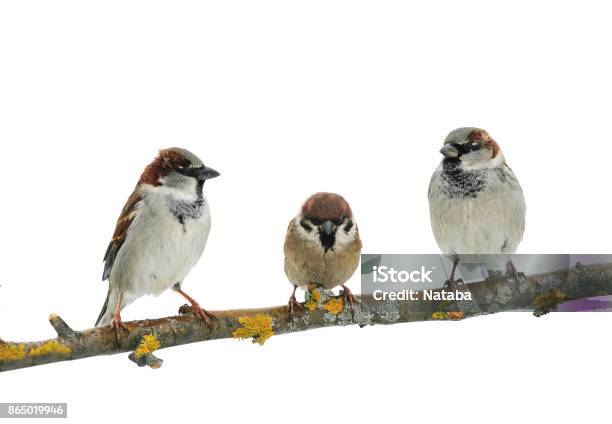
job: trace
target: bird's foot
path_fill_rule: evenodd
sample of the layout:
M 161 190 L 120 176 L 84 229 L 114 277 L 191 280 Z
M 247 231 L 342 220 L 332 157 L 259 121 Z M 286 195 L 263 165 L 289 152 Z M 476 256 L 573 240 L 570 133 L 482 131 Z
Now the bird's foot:
M 526 279 L 526 277 L 525 273 L 517 271 L 517 270 L 512 260 L 508 260 L 507 264 L 506 265 L 506 276 L 510 278 L 516 282 L 520 282 L 522 280 Z
M 465 284 L 463 280 L 460 278 L 456 279 L 452 278 L 454 279 L 448 278 L 445 282 L 442 289 L 444 290 L 451 289 L 453 285 L 453 284 L 458 285 L 460 285 Z
M 507 272 L 507 276 L 513 280 L 515 281 L 519 281 L 526 278 L 526 277 L 525 273 L 516 271 L 508 273 Z
M 114 328 L 117 344 L 117 345 L 121 346 L 121 336 L 122 338 L 121 330 L 123 330 L 129 333 L 129 329 L 127 327 L 123 322 L 119 313 L 115 313 L 112 318 L 111 323 L 110 325 L 113 330 Z
M 347 303 L 348 303 L 350 307 L 352 317 L 354 318 L 354 310 L 356 302 L 356 300 L 349 288 L 344 285 L 342 285 L 344 299 L 346 304 Z
M 192 303 L 191 308 L 192 312 L 197 319 L 206 323 L 209 328 L 213 328 L 214 322 L 212 321 L 217 321 L 217 317 L 203 308 L 197 303 Z
M 115 331 L 122 330 L 129 331 L 127 327 L 123 322 L 119 313 L 114 313 L 111 322 L 111 328 L 115 329 Z
M 298 310 L 303 311 L 303 308 L 297 301 L 295 294 L 292 294 L 289 300 L 288 305 L 288 312 L 291 317 L 295 314 L 295 310 L 297 309 Z
M 450 278 L 445 281 L 445 282 L 442 289 L 445 290 L 450 289 L 452 288 L 452 284 L 455 283 L 456 285 L 457 281 L 458 280 L 450 279 Z

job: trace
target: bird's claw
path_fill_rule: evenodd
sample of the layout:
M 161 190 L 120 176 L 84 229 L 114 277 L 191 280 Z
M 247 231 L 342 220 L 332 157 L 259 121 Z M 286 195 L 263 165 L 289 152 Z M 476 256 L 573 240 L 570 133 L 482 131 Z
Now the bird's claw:
M 460 278 L 456 279 L 447 279 L 444 284 L 442 289 L 444 290 L 451 289 L 453 283 L 457 285 L 461 285 L 465 284 L 464 280 Z
M 110 325 L 112 329 L 114 329 L 117 345 L 121 346 L 121 330 L 123 330 L 129 333 L 129 329 L 127 327 L 123 322 L 120 315 L 118 313 L 114 313 L 112 318 L 111 323 Z
M 205 322 L 208 327 L 212 328 L 214 325 L 213 321 L 217 321 L 217 317 L 203 308 L 198 304 L 192 304 L 191 308 L 194 315 L 199 321 Z
M 123 322 L 120 315 L 118 314 L 114 314 L 112 319 L 111 322 L 111 328 L 115 329 L 116 332 L 121 329 L 122 330 L 129 331 L 127 327 Z
M 344 300 L 349 304 L 351 312 L 351 314 L 354 320 L 354 310 L 356 302 L 357 302 L 354 296 L 348 287 L 342 285 Z
M 514 264 L 510 258 L 506 264 L 506 275 L 507 277 L 512 279 L 516 282 L 520 282 L 522 280 L 526 279 L 526 276 L 524 272 L 519 272 L 516 268 Z
M 507 276 L 515 280 L 516 281 L 518 281 L 526 278 L 526 274 L 524 272 L 514 271 L 513 272 L 507 273 Z
M 290 316 L 293 316 L 295 312 L 295 308 L 301 311 L 303 311 L 303 307 L 298 303 L 296 298 L 295 295 L 292 295 L 289 300 L 288 305 L 288 311 Z

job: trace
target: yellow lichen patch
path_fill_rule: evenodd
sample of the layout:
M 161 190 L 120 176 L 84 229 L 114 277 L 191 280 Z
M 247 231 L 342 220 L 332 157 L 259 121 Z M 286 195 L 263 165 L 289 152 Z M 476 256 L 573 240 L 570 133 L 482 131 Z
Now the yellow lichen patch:
M 56 340 L 52 340 L 44 343 L 37 347 L 32 348 L 28 352 L 28 356 L 38 356 L 56 353 L 57 354 L 63 354 L 68 355 L 72 353 L 72 349 L 68 346 L 62 344 Z
M 253 338 L 253 343 L 258 343 L 261 345 L 274 334 L 272 327 L 272 316 L 264 314 L 258 314 L 254 316 L 246 316 L 238 318 L 238 321 L 244 326 L 235 330 L 232 334 L 234 338 L 244 339 L 247 338 Z
M 22 344 L 0 343 L 0 360 L 19 360 L 25 358 L 25 346 Z
M 567 296 L 561 289 L 555 288 L 554 290 L 541 294 L 533 300 L 532 305 L 538 309 L 542 309 L 543 310 L 555 308 L 558 304 L 564 302 Z
M 142 357 L 151 353 L 161 347 L 161 343 L 154 334 L 147 334 L 143 336 L 141 341 L 137 347 L 134 352 L 134 356 L 137 358 L 142 358 Z
M 311 294 L 312 297 L 315 302 L 320 302 L 321 298 L 321 294 L 319 290 L 315 288 L 316 289 L 312 289 Z
M 338 314 L 343 311 L 344 305 L 343 299 L 339 298 L 332 298 L 323 305 L 323 309 L 332 313 L 335 315 L 339 315 Z
M 463 312 L 459 311 L 450 311 L 448 312 L 435 312 L 431 315 L 433 319 L 444 320 L 448 319 L 449 320 L 461 320 L 463 317 Z
M 304 305 L 308 310 L 313 311 L 317 308 L 318 303 L 312 300 L 308 300 Z
M 435 312 L 432 314 L 432 318 L 435 319 L 446 319 L 446 313 L 442 312 Z
M 463 317 L 463 312 L 459 311 L 451 311 L 447 312 L 435 312 L 431 315 L 433 319 L 444 320 L 461 320 Z

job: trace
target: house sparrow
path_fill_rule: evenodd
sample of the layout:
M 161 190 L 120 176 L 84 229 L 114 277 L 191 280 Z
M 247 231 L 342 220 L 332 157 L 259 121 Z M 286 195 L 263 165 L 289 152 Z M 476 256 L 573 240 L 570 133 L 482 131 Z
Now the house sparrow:
M 506 164 L 500 147 L 485 130 L 470 127 L 456 129 L 448 134 L 440 151 L 445 157 L 432 176 L 428 193 L 430 209 L 431 224 L 436 241 L 443 253 L 454 255 L 453 264 L 450 280 L 454 280 L 454 274 L 459 260 L 457 254 L 510 254 L 515 252 L 523 236 L 525 221 L 526 204 L 521 187 L 512 170 Z M 508 267 L 517 274 L 510 260 Z
M 344 296 L 353 310 L 355 300 L 351 292 L 344 284 L 354 273 L 359 263 L 362 246 L 357 226 L 354 220 L 350 206 L 342 196 L 332 193 L 316 193 L 305 201 L 298 215 L 290 221 L 284 244 L 284 269 L 289 280 L 294 287 L 289 302 L 289 313 L 293 314 L 295 307 L 301 308 L 296 300 L 295 293 L 298 286 L 306 289 L 312 285 L 321 286 L 328 290 L 340 285 L 343 289 Z
M 120 215 L 111 241 L 104 257 L 103 280 L 109 280 L 108 294 L 95 326 L 111 324 L 114 329 L 125 328 L 119 312 L 136 299 L 147 294 L 158 295 L 171 287 L 191 303 L 193 313 L 209 325 L 214 316 L 200 307 L 198 303 L 181 289 L 181 284 L 191 269 L 198 261 L 205 247 L 210 228 L 210 216 L 209 207 L 203 195 L 203 186 L 206 180 L 220 176 L 217 171 L 204 165 L 200 159 L 190 152 L 181 148 L 161 149 L 158 156 L 146 167 Z

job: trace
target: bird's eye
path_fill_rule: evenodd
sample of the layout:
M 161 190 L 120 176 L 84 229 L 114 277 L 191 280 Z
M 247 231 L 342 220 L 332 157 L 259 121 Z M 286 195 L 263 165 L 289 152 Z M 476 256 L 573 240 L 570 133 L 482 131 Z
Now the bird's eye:
M 322 221 L 316 218 L 310 217 L 312 218 L 309 218 L 312 224 L 316 226 L 320 226 L 322 223 Z

